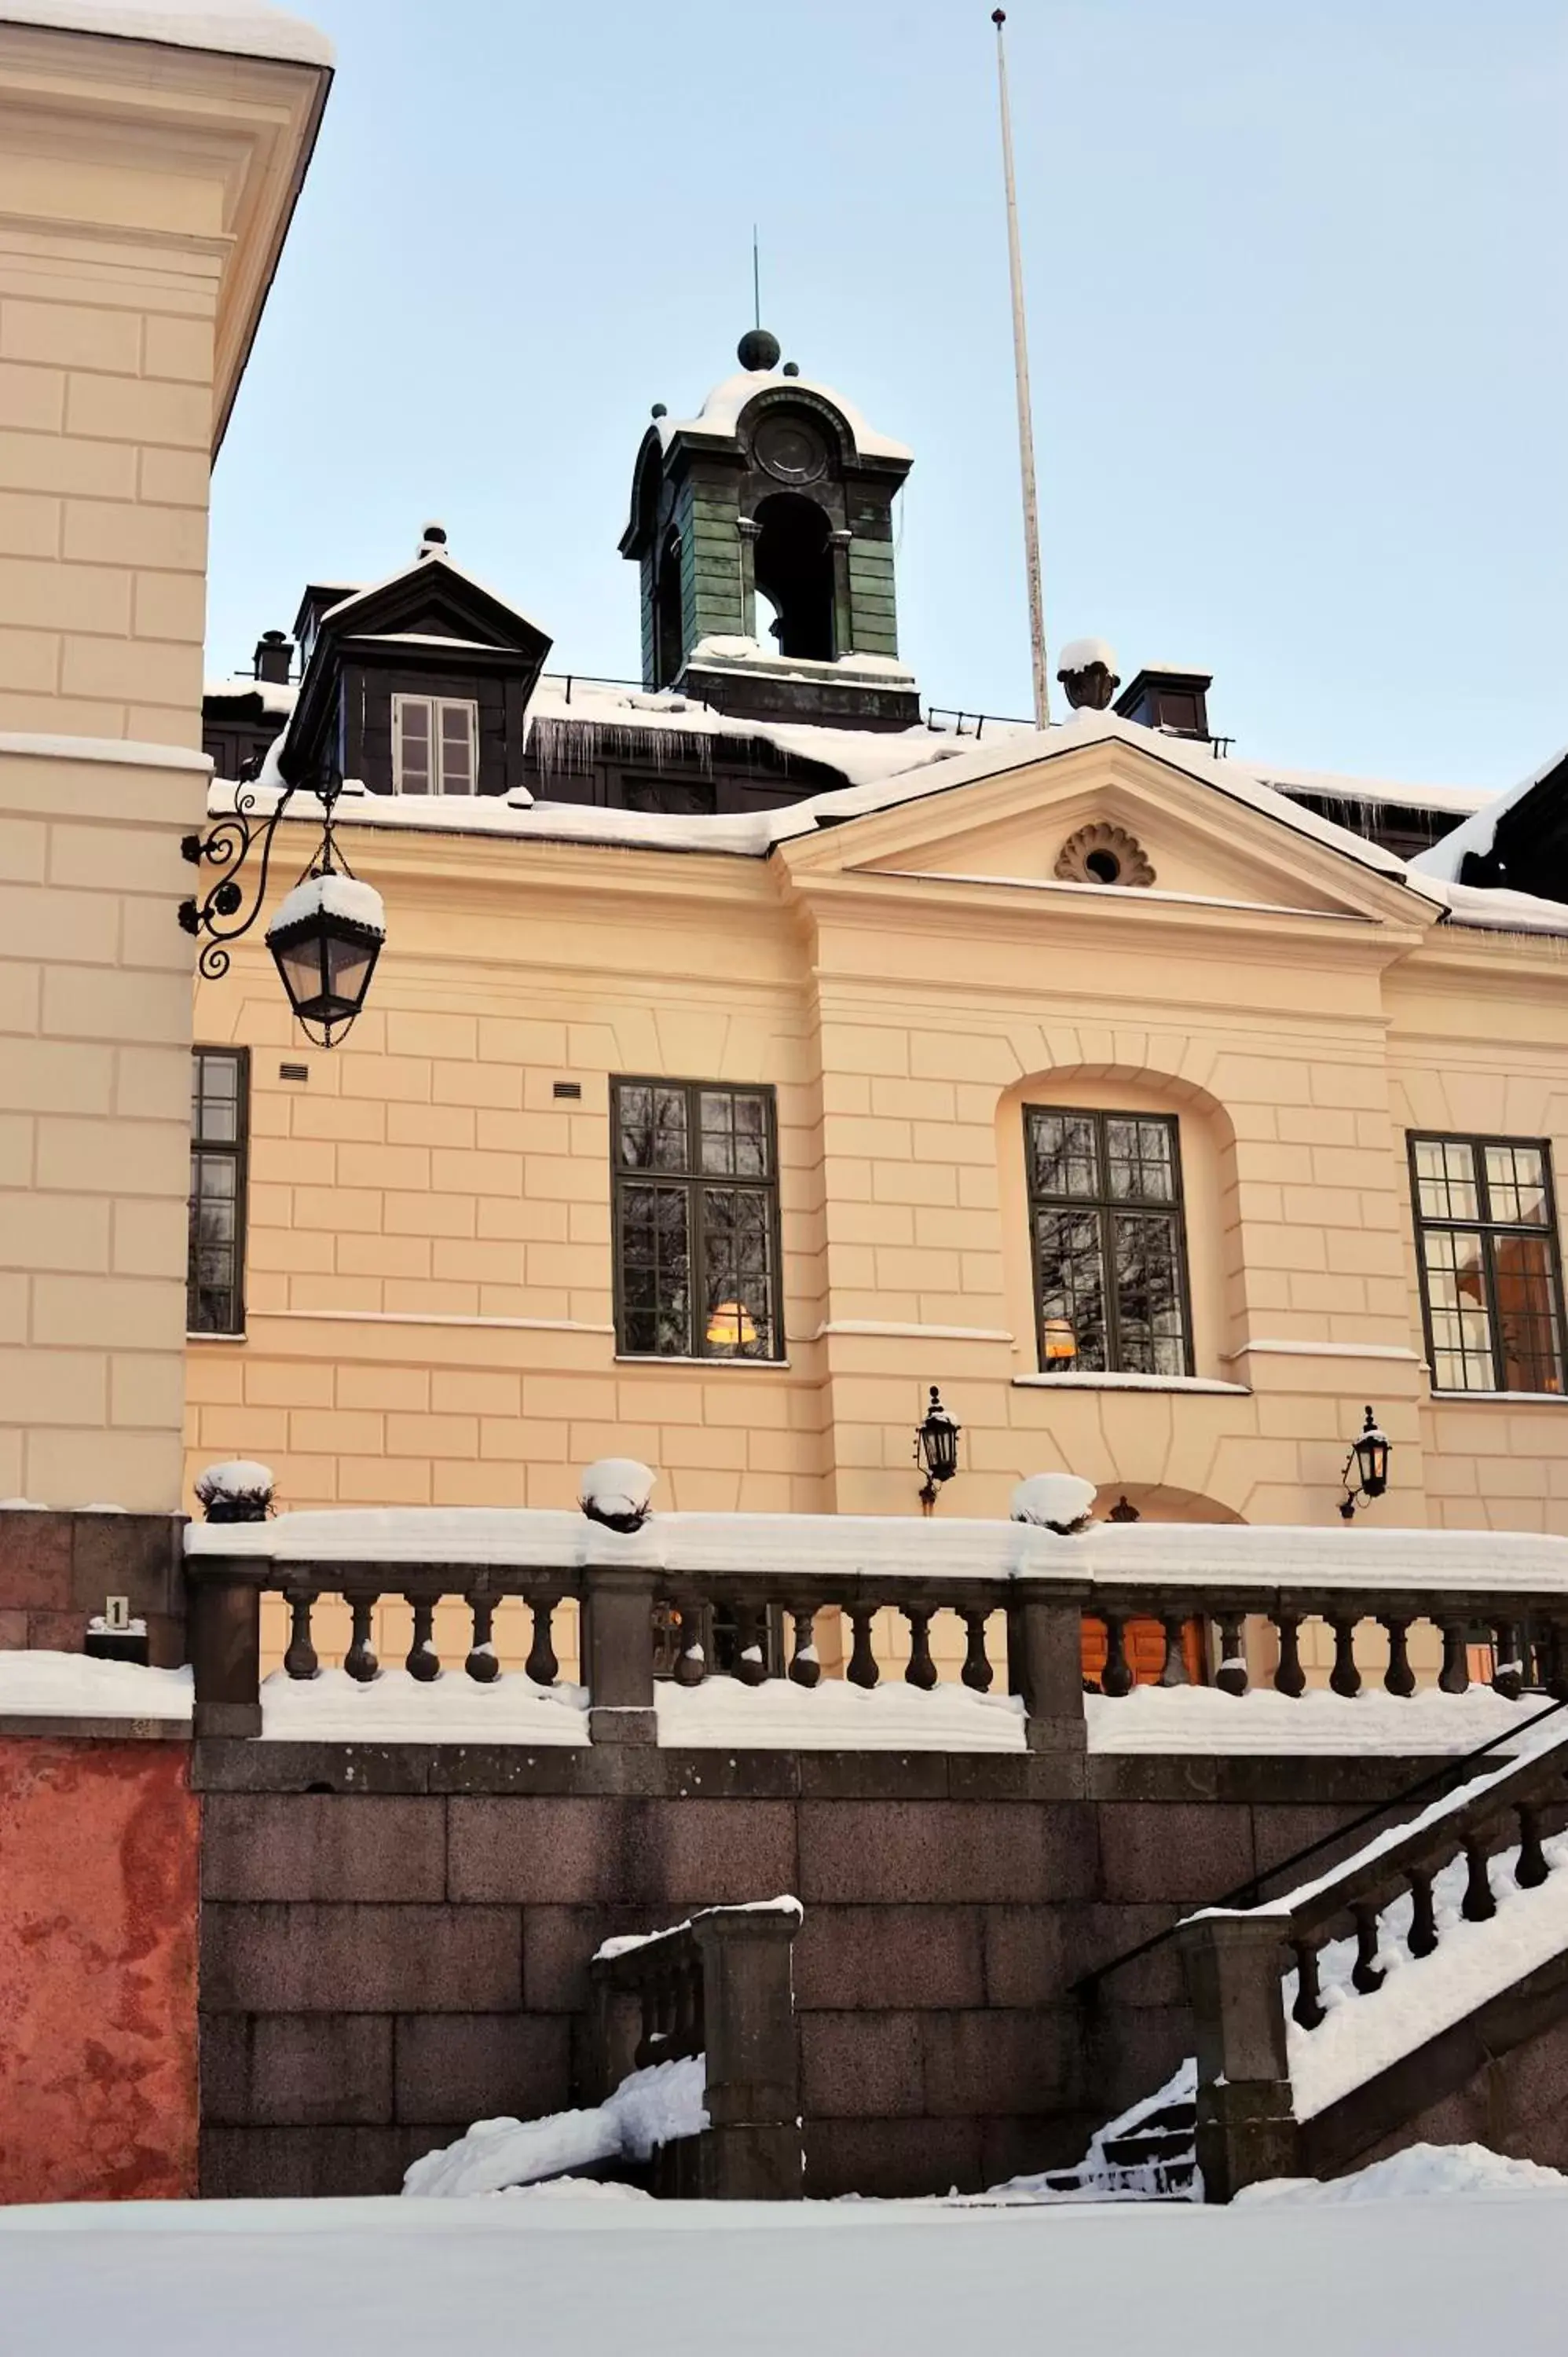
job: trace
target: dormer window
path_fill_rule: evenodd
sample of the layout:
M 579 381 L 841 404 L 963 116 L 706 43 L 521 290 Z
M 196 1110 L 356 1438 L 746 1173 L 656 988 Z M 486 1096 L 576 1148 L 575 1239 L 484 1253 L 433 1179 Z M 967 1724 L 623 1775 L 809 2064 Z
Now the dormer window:
M 410 795 L 473 794 L 476 791 L 477 759 L 477 705 L 471 701 L 398 694 L 392 697 L 393 791 Z

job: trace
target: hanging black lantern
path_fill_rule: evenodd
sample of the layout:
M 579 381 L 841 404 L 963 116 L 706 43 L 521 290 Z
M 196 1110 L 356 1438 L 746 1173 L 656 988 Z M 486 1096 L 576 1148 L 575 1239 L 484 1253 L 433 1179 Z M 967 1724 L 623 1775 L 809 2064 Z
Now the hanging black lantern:
M 1348 1452 L 1343 1474 L 1347 1493 L 1339 1510 L 1344 1520 L 1353 1519 L 1359 1498 L 1369 1501 L 1386 1493 L 1391 1444 L 1379 1426 L 1372 1406 L 1366 1406 L 1364 1427 Z M 1358 1479 L 1352 1483 L 1351 1473 L 1354 1467 Z
M 248 931 L 260 913 L 266 895 L 271 856 L 279 823 L 296 792 L 314 793 L 323 807 L 322 838 L 311 869 L 281 906 L 265 935 L 295 1015 L 316 1044 L 331 1047 L 360 1014 L 386 932 L 381 895 L 355 878 L 334 842 L 334 809 L 343 783 L 335 770 L 310 785 L 284 782 L 270 808 L 263 810 L 263 795 L 274 790 L 258 781 L 236 790 L 232 814 L 221 816 L 205 837 L 192 834 L 182 839 L 182 854 L 192 865 L 210 864 L 225 871 L 201 899 L 187 899 L 177 911 L 182 928 L 202 942 L 197 969 L 205 979 L 219 980 L 229 971 L 229 944 Z M 252 873 L 245 872 L 253 853 L 258 855 Z
M 294 1013 L 311 1037 L 320 1034 L 319 1044 L 330 1047 L 360 1014 L 385 935 L 384 909 L 379 893 L 371 886 L 329 866 L 313 871 L 286 897 L 267 930 L 266 942 L 276 963 Z
M 919 1493 L 922 1507 L 929 1513 L 934 1506 L 939 1487 L 952 1479 L 957 1472 L 958 1441 L 961 1427 L 941 1404 L 938 1386 L 930 1387 L 929 1408 L 916 1434 L 915 1461 L 925 1468 L 927 1479 Z

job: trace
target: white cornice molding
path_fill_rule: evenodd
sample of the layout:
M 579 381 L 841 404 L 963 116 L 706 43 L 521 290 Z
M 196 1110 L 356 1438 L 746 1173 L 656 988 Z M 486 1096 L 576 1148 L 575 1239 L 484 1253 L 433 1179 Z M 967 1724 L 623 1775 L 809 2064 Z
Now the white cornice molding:
M 93 761 L 123 766 L 165 769 L 195 773 L 210 773 L 211 757 L 194 748 L 141 741 L 29 732 L 0 731 L 0 755 L 70 761 Z

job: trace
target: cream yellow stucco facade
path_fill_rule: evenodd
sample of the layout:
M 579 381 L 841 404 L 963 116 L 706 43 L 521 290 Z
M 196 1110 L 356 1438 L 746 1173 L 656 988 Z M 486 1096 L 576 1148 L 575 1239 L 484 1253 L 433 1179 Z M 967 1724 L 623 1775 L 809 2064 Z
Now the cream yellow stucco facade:
M 1433 1398 L 1421 1315 L 1405 1135 L 1413 1127 L 1546 1138 L 1568 1157 L 1568 960 L 1563 941 L 1452 924 L 1419 888 L 1268 807 L 1145 729 L 1059 729 L 877 809 L 740 857 L 659 843 L 550 840 L 548 813 L 384 825 L 345 801 L 349 855 L 386 899 L 389 934 L 367 1010 L 343 1047 L 321 1052 L 296 1037 L 265 951 L 245 943 L 226 982 L 198 987 L 196 1039 L 252 1051 L 246 1333 L 190 1345 L 188 1463 L 243 1452 L 274 1468 L 280 1504 L 573 1504 L 581 1466 L 607 1452 L 648 1460 L 670 1508 L 917 1513 L 913 1432 L 933 1382 L 961 1422 L 961 1470 L 937 1512 L 997 1515 L 1020 1475 L 1063 1467 L 1156 1516 L 1324 1524 L 1336 1516 L 1348 1444 L 1372 1402 L 1393 1445 L 1392 1491 L 1370 1513 L 1401 1524 L 1568 1530 L 1568 1403 L 1555 1396 Z M 780 1365 L 618 1358 L 614 1308 L 609 1087 L 616 1075 L 767 1084 L 777 1092 L 786 1361 Z M 1194 1373 L 1152 1385 L 1039 1373 L 1024 1171 L 1025 1103 L 1171 1113 L 1179 1122 L 1194 1337 Z M 1052 870 L 1065 837 L 1101 818 L 1135 835 L 1157 877 L 1148 890 L 1058 883 Z M 286 820 L 281 858 L 291 879 L 311 838 Z
M 180 1496 L 192 950 L 174 914 L 189 883 L 179 838 L 203 823 L 209 766 L 199 750 L 208 495 L 212 453 L 237 387 L 327 94 L 328 53 L 295 27 L 283 57 L 247 54 L 241 19 L 227 54 L 92 29 L 114 19 L 88 6 L 79 26 L 19 23 L 0 10 L 0 1498 L 172 1511 Z

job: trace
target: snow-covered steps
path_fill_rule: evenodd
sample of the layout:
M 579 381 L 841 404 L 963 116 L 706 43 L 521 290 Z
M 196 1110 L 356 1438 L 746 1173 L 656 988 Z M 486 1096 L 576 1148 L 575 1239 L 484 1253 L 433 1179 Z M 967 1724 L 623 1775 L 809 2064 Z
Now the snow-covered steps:
M 1097 2132 L 1076 2167 L 1017 2179 L 993 2190 L 992 2198 L 1009 2201 L 1189 2201 L 1202 2199 L 1196 2148 L 1197 2067 L 1189 2058 L 1159 2091 L 1137 2103 Z
M 1260 1909 L 1205 1910 L 1180 1927 L 1197 2017 L 1198 2149 L 1206 2180 L 1221 2198 L 1264 2176 L 1335 2173 L 1371 2147 L 1385 2143 L 1511 2052 L 1568 2025 L 1568 1738 L 1494 1770 L 1369 1843 L 1347 1862 Z

